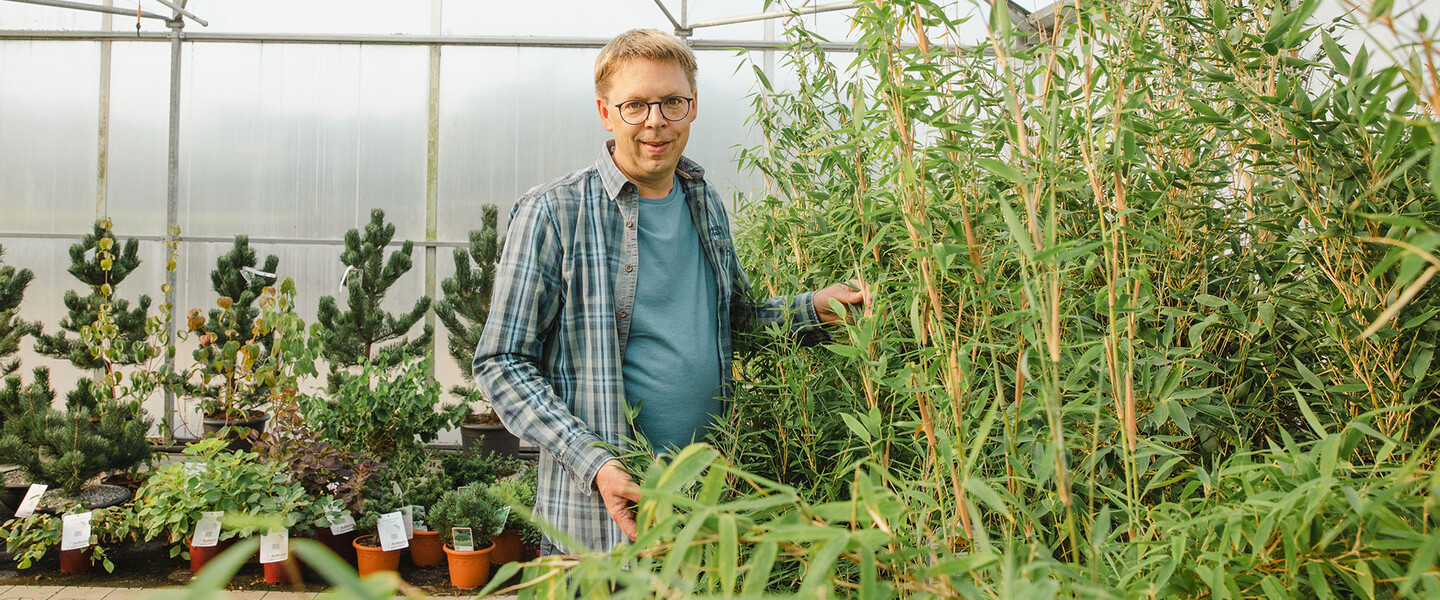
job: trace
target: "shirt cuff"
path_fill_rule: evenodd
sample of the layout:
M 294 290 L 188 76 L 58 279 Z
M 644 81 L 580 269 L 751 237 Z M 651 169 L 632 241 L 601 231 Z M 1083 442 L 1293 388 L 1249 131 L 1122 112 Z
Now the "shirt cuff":
M 810 291 L 795 296 L 793 308 L 793 324 L 796 338 L 804 345 L 808 346 L 831 341 L 831 337 L 825 325 L 821 321 L 814 301 L 815 291 Z
M 575 484 L 576 488 L 582 491 L 587 498 L 595 493 L 595 477 L 604 463 L 616 457 L 599 445 L 602 440 L 593 434 L 588 433 L 573 440 L 560 459 L 561 464 L 565 467 Z

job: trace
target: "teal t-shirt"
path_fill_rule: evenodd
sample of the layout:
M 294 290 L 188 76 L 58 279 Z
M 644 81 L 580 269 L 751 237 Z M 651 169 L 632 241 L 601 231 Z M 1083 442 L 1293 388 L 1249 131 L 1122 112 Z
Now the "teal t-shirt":
M 721 412 L 718 325 L 717 287 L 711 266 L 705 257 L 677 176 L 670 194 L 662 199 L 639 198 L 638 273 L 631 327 L 622 367 L 626 401 L 641 404 L 636 426 L 656 451 L 677 450 L 702 437 L 705 430 Z

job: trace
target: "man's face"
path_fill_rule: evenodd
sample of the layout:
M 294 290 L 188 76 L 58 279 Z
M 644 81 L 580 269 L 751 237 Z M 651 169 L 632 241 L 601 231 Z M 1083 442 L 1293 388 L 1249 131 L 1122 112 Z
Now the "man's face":
M 698 98 L 692 103 L 688 114 L 680 120 L 670 122 L 661 113 L 660 105 L 651 105 L 648 116 L 639 126 L 626 123 L 615 105 L 630 101 L 657 102 L 673 96 L 696 97 L 682 66 L 676 63 L 643 59 L 629 59 L 611 77 L 607 97 L 597 98 L 597 106 L 604 128 L 613 133 L 615 141 L 613 160 L 621 171 L 641 188 L 641 192 L 668 190 L 677 164 L 688 140 L 690 124 L 697 116 Z

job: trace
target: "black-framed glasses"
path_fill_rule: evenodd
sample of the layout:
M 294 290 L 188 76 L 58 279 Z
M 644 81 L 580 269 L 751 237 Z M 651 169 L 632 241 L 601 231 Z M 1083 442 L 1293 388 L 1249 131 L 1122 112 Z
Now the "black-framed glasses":
M 623 121 L 631 125 L 640 125 L 646 122 L 650 115 L 652 106 L 659 106 L 661 116 L 669 121 L 680 121 L 689 115 L 694 97 L 670 96 L 659 101 L 647 102 L 640 100 L 630 100 L 614 105 L 618 110 Z

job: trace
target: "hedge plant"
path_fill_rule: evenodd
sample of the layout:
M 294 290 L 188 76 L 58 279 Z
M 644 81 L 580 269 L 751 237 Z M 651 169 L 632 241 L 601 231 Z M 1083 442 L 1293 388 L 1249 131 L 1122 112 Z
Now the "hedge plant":
M 741 152 L 741 161 L 764 176 L 768 189 L 741 202 L 737 245 L 760 296 L 791 292 L 857 277 L 870 283 L 876 301 L 820 349 L 761 343 L 740 360 L 733 408 L 710 446 L 696 445 L 649 467 L 642 482 L 639 540 L 611 551 L 532 567 L 533 592 L 541 596 L 681 597 L 690 595 L 888 598 L 1401 597 L 1440 595 L 1436 527 L 1438 374 L 1432 367 L 1440 306 L 1432 278 L 1440 269 L 1440 90 L 1435 9 L 1376 2 L 1335 21 L 1315 19 L 1319 1 L 1091 2 L 1061 4 L 1053 31 L 1013 19 L 1004 1 L 967 26 L 951 9 L 923 0 L 862 3 L 853 17 L 859 53 L 829 57 L 819 36 L 793 21 L 781 62 L 797 75 L 793 88 L 773 86 L 757 62 L 753 121 L 764 143 Z M 1339 42 L 1361 25 L 1395 35 L 1402 44 Z M 959 46 L 975 23 L 988 32 L 977 46 Z M 494 578 L 503 581 L 521 567 L 507 565 Z

